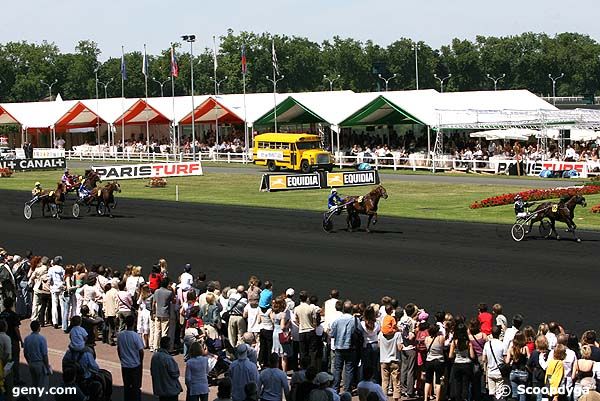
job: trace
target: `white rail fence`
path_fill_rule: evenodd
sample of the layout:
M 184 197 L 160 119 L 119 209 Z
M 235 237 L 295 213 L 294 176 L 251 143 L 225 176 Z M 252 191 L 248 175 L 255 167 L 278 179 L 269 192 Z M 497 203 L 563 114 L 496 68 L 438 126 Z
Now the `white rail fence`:
M 516 162 L 510 159 L 492 158 L 488 160 L 480 160 L 474 159 L 464 160 L 456 159 L 449 155 L 435 159 L 427 158 L 425 154 L 414 153 L 407 157 L 393 156 L 386 157 L 372 156 L 350 156 L 337 153 L 335 157 L 335 166 L 341 168 L 352 168 L 361 163 L 369 163 L 374 168 L 379 170 L 384 169 L 421 171 L 454 171 L 499 174 L 506 173 L 509 167 Z M 84 152 L 66 151 L 65 156 L 70 160 L 109 162 L 170 162 L 192 160 L 194 156 L 190 153 L 169 154 L 165 153 L 144 153 L 99 151 L 93 150 Z M 600 175 L 600 162 L 571 162 L 524 160 L 524 173 L 536 177 L 545 168 L 562 171 L 576 169 L 583 177 Z M 227 152 L 200 152 L 196 154 L 196 158 L 205 162 L 236 163 L 247 164 L 252 163 L 252 154 Z

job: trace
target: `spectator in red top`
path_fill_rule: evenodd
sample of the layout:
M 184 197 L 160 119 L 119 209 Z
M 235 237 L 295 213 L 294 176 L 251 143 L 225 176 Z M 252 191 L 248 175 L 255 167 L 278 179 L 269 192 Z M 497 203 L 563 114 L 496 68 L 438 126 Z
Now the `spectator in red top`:
M 489 336 L 491 333 L 494 319 L 492 314 L 488 312 L 488 306 L 484 303 L 479 303 L 479 310 L 478 319 L 481 325 L 480 331 Z

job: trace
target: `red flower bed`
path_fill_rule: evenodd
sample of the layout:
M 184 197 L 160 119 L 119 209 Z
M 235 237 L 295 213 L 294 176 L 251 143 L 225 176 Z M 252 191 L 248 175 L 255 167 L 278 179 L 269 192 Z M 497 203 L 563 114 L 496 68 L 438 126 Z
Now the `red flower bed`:
M 600 204 L 596 204 L 598 205 L 594 205 L 591 209 L 591 212 L 594 213 L 600 213 Z
M 12 171 L 10 169 L 6 168 L 0 168 L 0 177 L 11 177 L 12 173 Z
M 586 185 L 588 186 L 563 188 L 543 189 L 534 189 L 517 193 L 505 194 L 488 198 L 470 205 L 470 209 L 475 209 L 489 207 L 513 204 L 515 195 L 520 194 L 524 201 L 537 201 L 549 199 L 556 199 L 565 196 L 585 195 L 600 194 L 600 186 L 596 185 Z

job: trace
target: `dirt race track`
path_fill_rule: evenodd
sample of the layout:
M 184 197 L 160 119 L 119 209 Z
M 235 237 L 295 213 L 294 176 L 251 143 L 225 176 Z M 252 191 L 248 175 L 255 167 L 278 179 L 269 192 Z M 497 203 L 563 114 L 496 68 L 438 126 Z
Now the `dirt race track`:
M 81 219 L 65 218 L 59 221 L 51 218 L 41 218 L 39 206 L 34 206 L 34 217 L 28 221 L 23 217 L 23 205 L 29 198 L 27 193 L 0 191 L 1 246 L 19 254 L 30 248 L 37 254 L 62 254 L 66 262 L 100 263 L 122 269 L 126 263 L 141 264 L 147 277 L 151 265 L 160 257 L 167 258 L 173 278 L 182 272 L 183 263 L 193 263 L 193 272 L 206 271 L 209 279 L 220 279 L 224 284 L 243 282 L 252 274 L 274 281 L 275 292 L 283 292 L 287 288 L 306 289 L 323 300 L 331 287 L 339 288 L 342 295 L 356 301 L 378 301 L 382 295 L 391 294 L 403 304 L 412 301 L 432 312 L 446 310 L 472 317 L 479 302 L 502 303 L 509 318 L 516 313 L 524 314 L 527 324 L 537 325 L 541 321 L 556 320 L 578 333 L 587 328 L 599 328 L 600 313 L 597 308 L 600 280 L 598 263 L 600 232 L 580 232 L 583 243 L 575 243 L 558 223 L 565 240 L 557 241 L 533 237 L 516 244 L 510 237 L 509 226 L 388 218 L 382 203 L 380 220 L 373 233 L 345 232 L 343 216 L 335 220 L 337 231 L 328 234 L 321 229 L 321 214 L 309 212 L 121 199 L 113 219 L 82 213 Z M 65 216 L 70 213 L 71 200 L 65 209 Z

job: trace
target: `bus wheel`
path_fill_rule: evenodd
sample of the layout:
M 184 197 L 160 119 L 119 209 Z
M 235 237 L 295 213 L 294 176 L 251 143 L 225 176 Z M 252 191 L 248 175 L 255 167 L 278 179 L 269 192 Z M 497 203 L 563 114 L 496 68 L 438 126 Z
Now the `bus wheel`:
M 277 166 L 273 160 L 269 160 L 267 163 L 267 165 L 268 171 L 272 172 L 276 172 L 279 171 L 279 166 Z
M 307 160 L 302 160 L 300 166 L 300 168 L 301 172 L 306 174 L 311 172 L 311 167 L 309 164 Z

